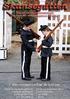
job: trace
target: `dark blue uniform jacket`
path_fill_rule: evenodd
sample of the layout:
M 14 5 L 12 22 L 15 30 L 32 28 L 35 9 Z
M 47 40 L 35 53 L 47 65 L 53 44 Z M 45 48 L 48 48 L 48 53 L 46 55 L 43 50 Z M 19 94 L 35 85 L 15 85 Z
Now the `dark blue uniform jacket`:
M 34 45 L 34 41 L 29 41 L 32 40 L 33 40 L 34 36 L 32 32 L 34 32 L 32 30 L 28 31 L 30 30 L 26 30 L 22 29 L 21 32 L 21 37 L 22 41 L 23 49 L 24 50 L 31 52 L 35 50 Z
M 45 39 L 42 41 L 42 45 L 41 56 L 44 57 L 52 56 L 52 48 L 51 47 L 53 43 L 53 40 L 51 36 L 47 39 Z M 48 48 L 43 48 L 43 46 L 47 47 Z

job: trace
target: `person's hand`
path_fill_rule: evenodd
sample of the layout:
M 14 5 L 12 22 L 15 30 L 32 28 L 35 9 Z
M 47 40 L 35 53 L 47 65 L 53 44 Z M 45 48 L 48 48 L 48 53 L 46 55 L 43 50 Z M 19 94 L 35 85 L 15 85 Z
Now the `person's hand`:
M 37 48 L 36 47 L 36 52 L 40 52 L 41 51 Z

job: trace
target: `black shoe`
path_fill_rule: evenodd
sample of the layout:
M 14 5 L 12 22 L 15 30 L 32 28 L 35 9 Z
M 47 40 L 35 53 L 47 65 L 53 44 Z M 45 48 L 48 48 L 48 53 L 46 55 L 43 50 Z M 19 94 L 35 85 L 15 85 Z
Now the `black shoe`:
M 50 81 L 52 79 L 48 78 L 47 81 Z
M 43 81 L 47 81 L 48 80 L 44 78 L 40 79 Z
M 43 78 L 40 80 L 45 81 L 50 81 L 49 77 L 48 79 L 44 78 Z
M 26 80 L 30 81 L 32 79 L 28 77 L 24 77 L 26 78 L 22 78 L 22 80 Z

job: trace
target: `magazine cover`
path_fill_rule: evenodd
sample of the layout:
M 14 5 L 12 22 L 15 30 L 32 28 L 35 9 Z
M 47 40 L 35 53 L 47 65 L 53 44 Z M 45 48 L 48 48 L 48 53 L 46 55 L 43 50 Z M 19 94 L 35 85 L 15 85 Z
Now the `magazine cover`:
M 70 99 L 70 0 L 0 0 L 0 99 Z

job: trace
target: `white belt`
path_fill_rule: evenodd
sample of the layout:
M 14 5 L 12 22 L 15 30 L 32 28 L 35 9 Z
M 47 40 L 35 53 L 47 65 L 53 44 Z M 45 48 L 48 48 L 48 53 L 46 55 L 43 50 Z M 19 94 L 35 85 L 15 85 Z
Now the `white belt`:
M 28 42 L 33 42 L 33 40 L 28 40 Z
M 42 46 L 42 48 L 50 48 L 52 47 Z

